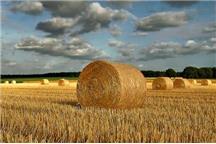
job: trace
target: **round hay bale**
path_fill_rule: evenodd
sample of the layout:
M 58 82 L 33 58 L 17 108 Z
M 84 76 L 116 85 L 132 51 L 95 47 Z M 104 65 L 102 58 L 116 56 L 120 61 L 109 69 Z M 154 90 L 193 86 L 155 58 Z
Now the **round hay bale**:
M 166 77 L 160 77 L 156 79 L 155 79 L 152 84 L 152 89 L 157 90 L 163 90 L 172 89 L 173 87 L 173 82 L 170 78 Z
M 4 84 L 9 84 L 9 81 L 4 81 Z
M 49 80 L 47 79 L 43 79 L 41 82 L 42 85 L 48 85 L 49 84 Z
M 173 85 L 174 83 L 174 88 L 190 88 L 191 86 L 191 85 L 187 79 L 179 78 L 180 79 L 175 79 Z
M 143 104 L 147 90 L 146 85 L 146 80 L 143 75 L 139 70 L 132 66 L 124 64 L 116 63 L 111 63 L 106 61 L 102 61 L 98 60 L 91 63 L 86 66 L 81 73 L 77 85 L 77 95 L 79 103 L 83 106 L 92 106 L 106 108 L 115 108 L 128 109 L 132 108 L 141 107 Z
M 13 80 L 12 79 L 11 84 L 16 84 L 16 82 L 17 81 Z
M 201 80 L 201 85 L 206 86 L 213 84 L 212 83 L 212 81 L 207 79 L 203 79 L 205 80 Z
M 196 85 L 197 83 L 197 81 L 193 79 L 189 79 L 191 80 L 188 80 L 191 84 Z
M 58 82 L 58 85 L 61 86 L 65 86 L 69 85 L 69 81 L 64 79 L 60 79 Z

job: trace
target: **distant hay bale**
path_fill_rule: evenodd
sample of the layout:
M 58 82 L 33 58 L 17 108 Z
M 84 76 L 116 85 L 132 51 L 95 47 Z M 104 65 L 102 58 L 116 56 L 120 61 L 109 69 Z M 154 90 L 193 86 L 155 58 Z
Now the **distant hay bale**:
M 201 85 L 205 86 L 212 85 L 212 81 L 207 79 L 203 79 L 205 80 L 201 80 Z
M 160 77 L 156 79 L 155 79 L 152 84 L 152 89 L 157 90 L 163 90 L 172 89 L 173 87 L 173 82 L 170 78 L 166 77 Z
M 77 86 L 77 95 L 79 103 L 83 106 L 91 106 L 107 108 L 117 108 L 126 109 L 140 107 L 142 106 L 144 101 L 147 89 L 146 86 L 146 80 L 141 72 L 137 69 L 132 66 L 124 64 L 116 63 L 111 63 L 106 61 L 102 61 L 98 60 L 91 63 L 86 66 L 80 74 Z
M 196 85 L 197 83 L 197 81 L 193 79 L 189 79 L 191 80 L 188 80 L 191 84 Z
M 49 84 L 49 80 L 47 79 L 43 79 L 41 82 L 42 85 L 48 85 Z
M 9 81 L 4 81 L 4 84 L 9 84 Z
M 175 78 L 173 85 L 174 83 L 174 88 L 190 88 L 191 86 L 190 82 L 186 79 L 180 78 L 176 79 Z
M 64 79 L 60 79 L 58 82 L 58 85 L 61 86 L 65 86 L 69 85 L 69 81 Z
M 11 84 L 16 84 L 16 82 L 17 81 L 13 80 L 12 79 Z

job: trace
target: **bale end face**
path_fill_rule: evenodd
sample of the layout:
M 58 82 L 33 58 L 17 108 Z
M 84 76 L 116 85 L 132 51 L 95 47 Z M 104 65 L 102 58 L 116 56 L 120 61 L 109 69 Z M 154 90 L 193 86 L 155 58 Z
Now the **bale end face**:
M 212 85 L 212 81 L 210 80 L 204 79 L 206 80 L 202 80 L 201 83 L 202 86 L 207 86 Z
M 140 71 L 133 67 L 125 64 L 111 63 L 104 61 L 96 61 L 89 64 L 85 67 L 80 75 L 77 86 L 77 95 L 79 103 L 83 106 L 90 106 L 106 108 L 119 108 L 126 109 L 138 107 L 141 107 L 143 103 L 146 92 L 146 82 L 144 77 Z
M 183 79 L 181 78 L 179 79 L 175 79 L 173 85 L 174 83 L 174 88 L 191 88 L 191 85 L 187 79 Z
M 62 79 L 58 81 L 58 85 L 61 86 L 65 86 L 69 85 L 69 81 L 64 79 Z
M 188 80 L 191 84 L 196 85 L 197 83 L 197 81 L 192 79 L 191 79 L 189 80 Z
M 152 89 L 155 90 L 166 90 L 174 88 L 173 87 L 173 83 L 171 79 L 167 77 L 160 77 L 156 79 L 155 79 L 152 84 Z

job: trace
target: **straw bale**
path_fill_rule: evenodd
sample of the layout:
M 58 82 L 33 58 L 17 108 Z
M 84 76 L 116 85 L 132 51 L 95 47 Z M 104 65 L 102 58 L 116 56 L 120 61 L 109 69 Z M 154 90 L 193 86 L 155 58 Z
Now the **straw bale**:
M 147 88 L 146 87 L 146 80 L 143 75 L 139 70 L 132 66 L 125 64 L 116 63 L 105 61 L 98 60 L 93 62 L 89 64 L 85 67 L 80 75 L 77 86 L 77 95 L 79 103 L 83 106 L 92 106 L 106 108 L 116 108 L 127 109 L 134 108 L 142 106 L 145 98 Z
M 9 81 L 4 81 L 4 84 L 9 84 Z
M 190 88 L 191 86 L 190 82 L 186 79 L 180 78 L 176 79 L 174 81 L 174 88 Z
M 166 77 L 160 77 L 156 79 L 155 79 L 152 84 L 152 89 L 157 90 L 166 90 L 174 88 L 173 87 L 173 82 L 170 78 Z
M 188 80 L 191 84 L 196 85 L 197 83 L 197 81 L 193 79 L 189 79 L 191 80 Z
M 207 79 L 203 79 L 205 80 L 201 80 L 201 85 L 206 86 L 213 84 L 212 83 L 212 81 Z
M 11 84 L 16 84 L 16 82 L 17 81 L 13 80 L 12 79 Z
M 58 85 L 61 86 L 65 86 L 69 85 L 69 81 L 64 79 L 60 79 L 58 82 Z
M 48 85 L 49 84 L 49 80 L 47 79 L 43 79 L 41 82 L 42 85 Z

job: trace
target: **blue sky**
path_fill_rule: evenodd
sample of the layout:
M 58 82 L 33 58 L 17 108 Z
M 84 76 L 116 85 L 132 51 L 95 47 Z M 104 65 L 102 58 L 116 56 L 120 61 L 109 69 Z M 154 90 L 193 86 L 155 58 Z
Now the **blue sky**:
M 1 50 L 2 56 L 2 74 L 61 72 L 62 71 L 79 71 L 87 64 L 93 60 L 100 59 L 104 59 L 132 64 L 142 70 L 165 70 L 169 68 L 173 68 L 180 72 L 185 66 L 208 67 L 216 66 L 216 7 L 216 1 L 210 1 L 173 2 L 165 1 L 138 1 L 134 2 L 130 1 L 117 2 L 111 1 L 92 1 L 77 2 L 67 1 L 62 2 L 44 1 L 19 1 L 15 2 L 5 1 L 1 1 L 1 34 L 2 46 Z

